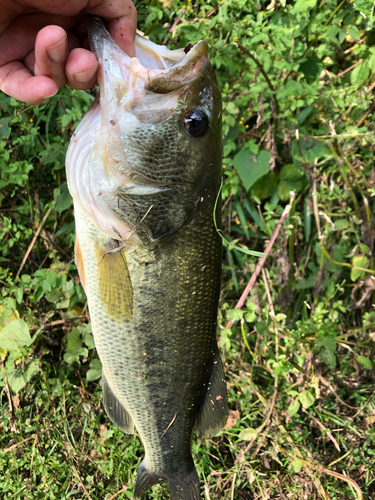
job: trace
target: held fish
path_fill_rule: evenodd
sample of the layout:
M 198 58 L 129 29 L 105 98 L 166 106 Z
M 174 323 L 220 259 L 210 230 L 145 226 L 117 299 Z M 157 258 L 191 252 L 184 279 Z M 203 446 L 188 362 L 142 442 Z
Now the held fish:
M 100 93 L 72 137 L 66 160 L 68 183 L 74 202 L 76 225 L 76 262 L 87 296 L 95 344 L 103 366 L 103 399 L 107 416 L 124 432 L 131 433 L 136 426 L 145 449 L 145 457 L 139 466 L 134 496 L 138 497 L 154 484 L 167 482 L 172 500 L 192 500 L 200 498 L 200 486 L 191 451 L 193 429 L 202 437 L 218 432 L 226 422 L 228 409 L 223 367 L 216 340 L 217 312 L 220 287 L 221 261 L 221 239 L 215 227 L 214 218 L 221 219 L 220 197 L 222 141 L 221 136 L 221 94 L 208 58 L 207 42 L 201 41 L 184 49 L 170 50 L 140 37 L 136 38 L 136 58 L 129 58 L 113 41 L 100 19 L 91 17 L 88 22 L 90 44 L 100 63 L 99 83 Z

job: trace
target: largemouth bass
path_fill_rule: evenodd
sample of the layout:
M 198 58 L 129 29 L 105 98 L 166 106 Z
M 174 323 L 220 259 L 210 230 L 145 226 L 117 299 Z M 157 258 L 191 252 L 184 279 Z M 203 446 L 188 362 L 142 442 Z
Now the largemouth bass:
M 200 486 L 191 451 L 193 429 L 202 437 L 220 431 L 226 421 L 228 410 L 225 379 L 216 339 L 217 314 L 221 268 L 221 239 L 215 227 L 214 218 L 221 219 L 220 201 L 216 205 L 221 181 L 221 94 L 209 62 L 207 42 L 172 51 L 140 37 L 136 38 L 136 58 L 130 58 L 117 46 L 99 19 L 88 20 L 90 44 L 100 63 L 100 93 L 72 137 L 66 163 L 69 189 L 74 200 L 76 227 L 76 261 L 80 277 L 86 292 L 96 347 L 103 366 L 102 386 L 105 411 L 112 422 L 128 434 L 137 428 L 145 449 L 145 459 L 139 464 L 134 496 L 139 496 L 156 483 L 167 482 L 172 500 L 192 500 L 200 498 Z

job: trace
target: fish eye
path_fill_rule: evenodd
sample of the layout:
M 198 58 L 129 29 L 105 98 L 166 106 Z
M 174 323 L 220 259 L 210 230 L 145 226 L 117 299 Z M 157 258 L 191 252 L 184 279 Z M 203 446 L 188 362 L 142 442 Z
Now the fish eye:
M 185 115 L 184 120 L 184 124 L 185 128 L 190 135 L 194 137 L 200 137 L 204 135 L 208 131 L 209 125 L 209 121 L 207 116 L 201 109 L 195 109 L 190 111 Z

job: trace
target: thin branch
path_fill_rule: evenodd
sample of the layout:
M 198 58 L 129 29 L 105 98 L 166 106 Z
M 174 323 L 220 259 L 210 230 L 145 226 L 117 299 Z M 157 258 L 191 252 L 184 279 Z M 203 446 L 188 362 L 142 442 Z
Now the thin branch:
M 123 488 L 122 488 L 109 498 L 109 500 L 114 500 L 118 495 L 122 493 L 128 489 L 127 486 L 123 486 Z
M 254 273 L 245 289 L 235 307 L 237 309 L 241 309 L 243 306 L 247 297 L 255 282 L 272 248 L 279 233 L 281 227 L 284 223 L 288 216 L 292 206 L 294 199 L 294 192 L 289 203 L 286 207 L 280 219 L 276 225 L 275 229 L 266 248 L 264 252 L 265 255 L 259 261 Z M 226 326 L 227 330 L 231 328 L 235 320 L 231 319 Z
M 351 485 L 356 491 L 358 500 L 362 500 L 363 496 L 360 488 L 358 484 L 352 479 L 344 475 L 331 470 L 329 470 L 321 466 L 316 466 L 312 464 L 300 457 L 297 458 L 305 465 L 312 468 L 321 473 L 324 473 L 331 476 L 344 481 Z M 295 458 L 285 450 L 279 447 L 280 452 L 291 458 Z
M 51 212 L 51 208 L 49 208 L 46 213 L 38 227 L 33 238 L 25 255 L 23 259 L 19 269 L 16 275 L 16 279 L 19 276 L 25 264 L 40 233 L 47 219 Z
M 87 490 L 81 479 L 77 470 L 73 463 L 72 465 L 72 468 L 74 472 L 77 477 L 79 482 L 79 486 L 81 487 L 85 494 L 88 498 L 89 500 L 93 500 L 92 499 Z
M 9 447 L 2 450 L 4 454 L 5 453 L 10 452 L 14 450 L 19 446 L 37 437 L 37 434 L 33 434 L 33 435 L 16 443 Z
M 347 73 L 351 71 L 356 67 L 361 64 L 365 60 L 361 59 L 351 66 L 347 68 L 343 71 L 334 76 L 332 79 L 326 82 L 322 82 L 326 85 L 329 84 L 345 75 Z
M 267 73 L 258 59 L 245 47 L 240 44 L 238 44 L 238 46 L 243 53 L 244 53 L 252 59 L 258 67 L 260 71 L 265 79 L 269 87 L 273 94 L 272 93 L 272 98 L 274 102 L 276 110 L 276 114 L 279 115 L 280 113 L 279 103 L 275 94 L 276 90 L 271 81 Z

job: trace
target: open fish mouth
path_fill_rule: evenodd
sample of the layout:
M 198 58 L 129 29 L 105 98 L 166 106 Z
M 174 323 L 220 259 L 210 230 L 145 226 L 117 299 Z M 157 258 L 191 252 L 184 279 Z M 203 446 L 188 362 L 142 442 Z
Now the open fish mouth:
M 191 208 L 184 211 L 177 208 L 177 193 L 172 201 L 171 192 L 189 193 L 194 206 L 195 199 L 192 193 L 202 174 L 202 155 L 207 154 L 210 142 L 208 132 L 220 127 L 220 113 L 217 108 L 222 99 L 209 61 L 207 43 L 202 41 L 182 49 L 170 50 L 139 36 L 135 40 L 136 57 L 129 57 L 113 40 L 100 17 L 89 17 L 87 23 L 90 45 L 100 64 L 98 77 L 100 92 L 74 134 L 67 155 L 67 173 L 69 188 L 76 205 L 80 205 L 82 211 L 106 236 L 119 241 L 124 238 L 128 246 L 142 243 L 139 234 L 143 231 L 143 241 L 156 241 L 163 234 L 182 224 Z M 145 225 L 156 216 L 159 197 L 164 199 L 164 218 L 168 218 L 172 212 L 179 223 L 161 223 L 151 231 Z M 137 212 L 135 219 L 127 220 L 117 212 L 125 203 L 129 203 L 128 212 Z M 150 200 L 144 212 L 139 207 L 144 205 L 144 199 Z M 147 214 L 147 221 L 140 222 Z
M 141 99 L 152 100 L 146 98 L 149 92 L 156 94 L 173 94 L 172 99 L 166 99 L 164 107 L 173 107 L 173 101 L 177 101 L 186 88 L 196 80 L 209 62 L 208 55 L 208 45 L 206 41 L 200 41 L 183 49 L 170 50 L 165 46 L 158 45 L 136 34 L 135 45 L 136 57 L 131 58 L 119 48 L 110 35 L 99 17 L 89 17 L 87 21 L 89 34 L 90 45 L 101 65 L 101 70 L 99 74 L 99 81 L 101 92 L 113 92 L 117 101 L 121 100 L 125 110 L 131 112 Z M 160 95 L 158 99 L 160 108 Z

